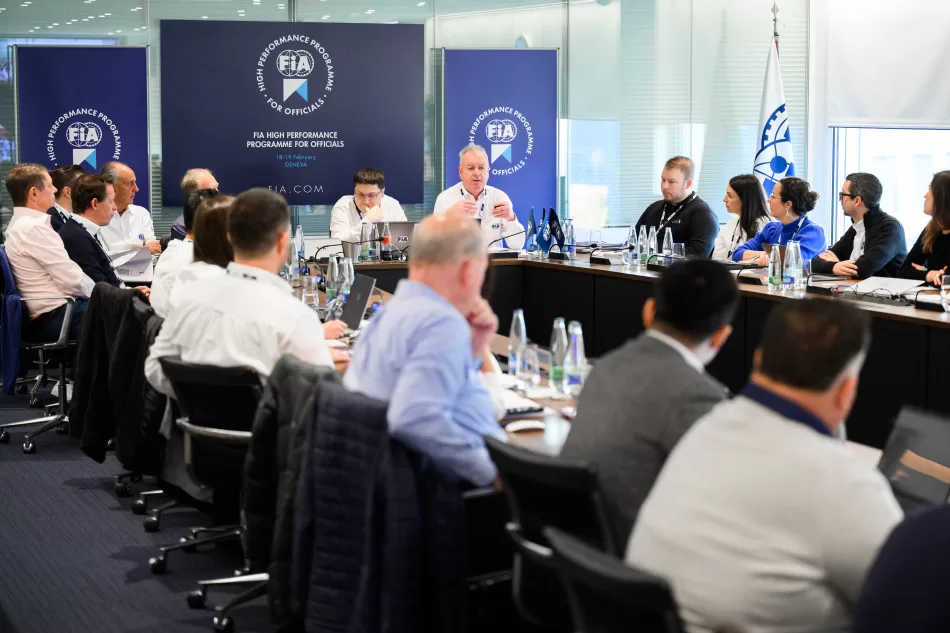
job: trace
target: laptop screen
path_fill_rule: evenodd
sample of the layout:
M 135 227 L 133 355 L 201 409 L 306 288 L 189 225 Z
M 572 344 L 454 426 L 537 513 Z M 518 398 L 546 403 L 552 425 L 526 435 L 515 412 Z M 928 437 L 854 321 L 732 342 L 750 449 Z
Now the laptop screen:
M 356 274 L 353 284 L 350 289 L 350 293 L 341 315 L 341 320 L 345 322 L 348 328 L 355 331 L 359 329 L 363 316 L 373 294 L 375 287 L 376 280 L 371 277 L 360 274 Z

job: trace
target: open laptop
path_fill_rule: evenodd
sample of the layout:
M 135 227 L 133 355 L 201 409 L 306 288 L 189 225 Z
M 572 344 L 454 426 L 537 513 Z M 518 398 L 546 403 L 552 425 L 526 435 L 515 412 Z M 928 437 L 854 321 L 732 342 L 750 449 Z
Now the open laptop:
M 946 504 L 950 498 L 950 426 L 946 418 L 906 406 L 900 413 L 882 453 L 879 469 L 888 480 L 898 502 L 906 512 L 923 506 Z
M 350 293 L 342 312 L 341 319 L 346 324 L 348 329 L 355 332 L 359 330 L 365 311 L 372 297 L 375 288 L 376 280 L 371 277 L 356 273 L 354 281 L 350 289 Z
M 417 222 L 401 221 L 389 222 L 390 231 L 392 236 L 392 243 L 394 247 L 400 251 L 403 251 L 411 245 L 414 228 Z M 384 222 L 375 222 L 377 235 L 382 236 L 383 229 L 386 223 Z

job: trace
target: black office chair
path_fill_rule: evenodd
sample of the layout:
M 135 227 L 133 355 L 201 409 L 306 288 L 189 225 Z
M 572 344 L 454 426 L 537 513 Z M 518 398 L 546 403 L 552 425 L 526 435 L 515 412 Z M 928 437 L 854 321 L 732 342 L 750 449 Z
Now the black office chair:
M 167 552 L 179 549 L 191 551 L 203 545 L 242 538 L 244 528 L 240 524 L 240 500 L 244 475 L 244 465 L 253 422 L 262 391 L 260 376 L 256 371 L 247 367 L 218 367 L 184 362 L 177 358 L 160 358 L 164 374 L 171 384 L 183 416 L 176 420 L 177 426 L 183 431 L 185 464 L 192 479 L 201 485 L 213 489 L 213 513 L 217 523 L 235 522 L 212 528 L 195 528 L 177 544 L 161 548 L 158 556 L 149 560 L 149 567 L 155 573 L 165 572 Z M 214 624 L 217 631 L 230 631 L 233 627 L 233 620 L 227 616 L 227 610 L 266 593 L 267 574 L 247 574 L 199 582 L 199 589 L 189 594 L 188 603 L 194 608 L 203 607 L 208 587 L 241 584 L 254 585 L 247 591 L 218 609 Z
M 661 578 L 626 565 L 618 559 L 556 528 L 549 527 L 544 530 L 544 535 L 553 553 L 553 562 L 567 595 L 575 630 L 587 633 L 617 633 L 635 630 L 639 633 L 685 633 L 672 590 L 667 582 Z
M 513 595 L 515 603 L 522 616 L 531 623 L 555 630 L 569 630 L 570 613 L 552 563 L 552 553 L 543 534 L 544 527 L 554 526 L 572 534 L 609 555 L 620 556 L 621 542 L 614 533 L 596 473 L 588 463 L 563 460 L 514 447 L 488 436 L 485 443 L 499 473 L 513 520 L 506 527 L 515 545 L 513 580 Z

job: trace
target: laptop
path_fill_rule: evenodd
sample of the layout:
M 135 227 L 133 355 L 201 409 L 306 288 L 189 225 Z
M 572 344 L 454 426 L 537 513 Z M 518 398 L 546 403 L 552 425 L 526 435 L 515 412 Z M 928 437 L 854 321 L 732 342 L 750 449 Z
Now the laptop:
M 950 498 L 950 425 L 946 419 L 932 413 L 905 407 L 901 411 L 884 448 L 878 468 L 888 480 L 898 502 L 906 512 L 924 506 L 946 504 Z
M 390 231 L 392 236 L 392 243 L 395 248 L 402 251 L 411 246 L 412 238 L 416 222 L 402 221 L 389 222 Z M 381 236 L 386 222 L 375 222 L 377 235 Z
M 371 277 L 356 273 L 354 281 L 350 289 L 350 293 L 342 312 L 341 319 L 347 326 L 349 330 L 358 331 L 366 309 L 372 297 L 375 288 L 376 280 Z

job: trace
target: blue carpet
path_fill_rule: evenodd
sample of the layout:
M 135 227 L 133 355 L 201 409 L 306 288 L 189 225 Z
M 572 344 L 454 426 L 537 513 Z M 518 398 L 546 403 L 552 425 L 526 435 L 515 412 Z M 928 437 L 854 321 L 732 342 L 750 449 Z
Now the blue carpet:
M 173 510 L 164 516 L 160 533 L 147 534 L 142 527 L 143 517 L 130 513 L 132 498 L 118 499 L 113 492 L 112 477 L 123 470 L 112 456 L 99 465 L 82 454 L 75 440 L 49 432 L 36 439 L 37 453 L 25 456 L 20 449 L 24 429 L 12 429 L 10 444 L 0 445 L 0 633 L 211 632 L 213 610 L 190 610 L 185 597 L 198 580 L 228 576 L 241 564 L 239 548 L 226 546 L 190 553 L 175 551 L 168 556 L 168 573 L 154 576 L 146 563 L 159 546 L 177 542 L 191 526 L 210 525 L 210 520 L 195 509 Z M 272 630 L 264 598 L 232 612 L 239 632 L 264 632 Z M 0 423 L 42 416 L 42 410 L 25 408 L 26 396 L 0 396 Z M 219 590 L 208 593 L 208 606 L 224 603 L 231 594 Z M 145 484 L 132 484 L 135 492 L 149 487 Z

